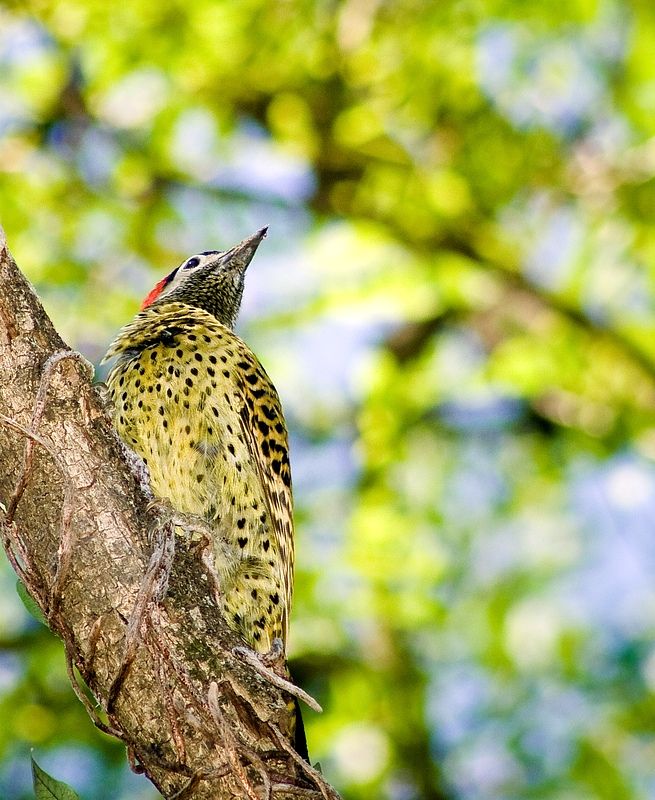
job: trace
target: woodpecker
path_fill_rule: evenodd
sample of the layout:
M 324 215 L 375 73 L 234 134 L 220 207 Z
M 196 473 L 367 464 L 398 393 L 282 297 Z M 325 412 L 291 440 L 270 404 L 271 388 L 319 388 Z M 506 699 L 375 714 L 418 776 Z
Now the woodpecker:
M 104 359 L 117 358 L 107 380 L 118 435 L 146 462 L 154 495 L 168 500 L 175 510 L 202 517 L 211 531 L 215 566 L 219 577 L 224 616 L 228 624 L 253 650 L 264 654 L 280 643 L 286 652 L 293 583 L 294 549 L 291 478 L 286 426 L 278 394 L 256 356 L 233 331 L 242 298 L 246 270 L 267 230 L 263 228 L 228 251 L 206 251 L 192 256 L 158 282 L 143 302 L 139 314 L 117 334 Z

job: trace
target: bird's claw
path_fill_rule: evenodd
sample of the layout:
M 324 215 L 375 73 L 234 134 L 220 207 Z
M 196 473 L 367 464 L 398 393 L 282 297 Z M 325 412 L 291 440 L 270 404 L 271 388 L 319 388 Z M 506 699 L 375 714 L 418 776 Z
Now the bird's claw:
M 263 665 L 272 670 L 284 678 L 287 674 L 286 669 L 286 657 L 284 644 L 281 638 L 277 637 L 273 639 L 271 648 L 268 652 L 257 654 Z
M 212 532 L 206 520 L 201 517 L 191 514 L 186 514 L 175 509 L 167 498 L 156 497 L 148 503 L 147 510 L 157 516 L 159 525 L 169 524 L 175 527 L 177 535 L 187 540 L 189 544 L 196 548 L 202 549 L 208 547 L 212 540 Z

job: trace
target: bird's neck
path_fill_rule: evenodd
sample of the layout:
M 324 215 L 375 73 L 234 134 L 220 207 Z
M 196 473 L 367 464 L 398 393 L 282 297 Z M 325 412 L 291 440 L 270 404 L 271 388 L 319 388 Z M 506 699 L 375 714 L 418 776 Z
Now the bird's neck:
M 192 334 L 201 323 L 219 324 L 228 333 L 233 335 L 231 329 L 207 311 L 181 302 L 162 303 L 153 304 L 137 314 L 132 321 L 122 328 L 103 359 L 104 362 L 115 356 L 129 356 L 158 344 L 173 346 L 177 337 L 181 334 Z

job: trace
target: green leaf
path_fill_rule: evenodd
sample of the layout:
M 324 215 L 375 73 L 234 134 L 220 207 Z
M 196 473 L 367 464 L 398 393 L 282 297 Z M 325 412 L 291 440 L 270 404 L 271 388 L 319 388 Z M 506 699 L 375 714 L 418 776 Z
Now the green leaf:
M 48 627 L 47 621 L 38 605 L 28 591 L 24 584 L 19 579 L 16 583 L 16 590 L 18 595 L 29 614 L 38 621 L 47 627 Z
M 41 769 L 35 761 L 33 757 L 31 757 L 33 780 L 33 786 L 36 800 L 80 800 L 79 795 L 64 783 L 55 779 Z

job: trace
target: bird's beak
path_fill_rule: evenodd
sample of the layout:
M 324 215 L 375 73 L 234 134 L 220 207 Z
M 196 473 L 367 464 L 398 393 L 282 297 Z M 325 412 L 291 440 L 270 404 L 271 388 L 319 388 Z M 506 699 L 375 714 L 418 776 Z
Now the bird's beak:
M 222 264 L 243 273 L 247 268 L 253 257 L 262 239 L 266 237 L 268 228 L 264 227 L 245 239 L 225 253 L 221 258 Z

